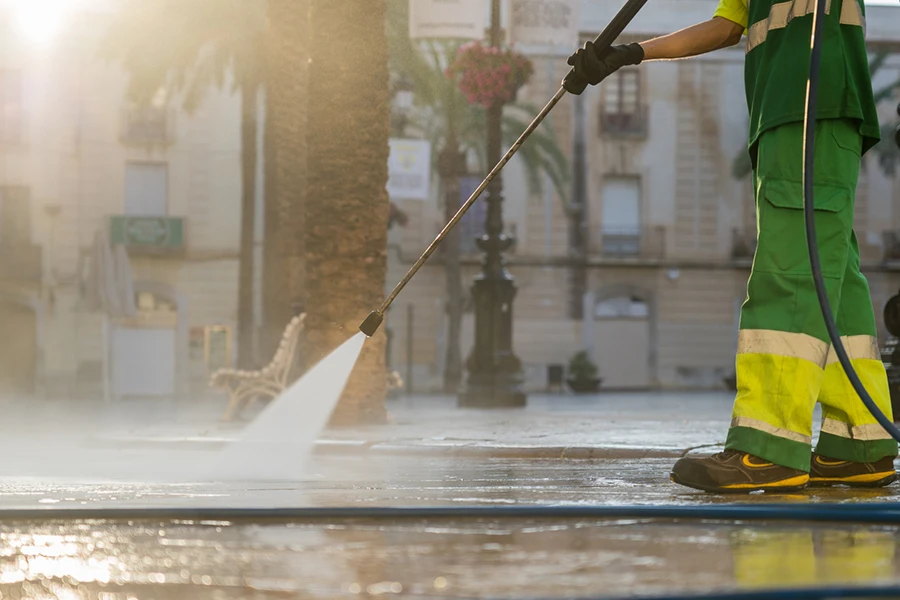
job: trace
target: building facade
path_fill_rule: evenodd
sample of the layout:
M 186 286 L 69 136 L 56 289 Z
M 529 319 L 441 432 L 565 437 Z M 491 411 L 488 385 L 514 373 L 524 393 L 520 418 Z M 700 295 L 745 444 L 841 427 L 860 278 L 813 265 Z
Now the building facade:
M 743 81 L 742 45 L 690 60 L 651 63 L 623 70 L 581 96 L 564 98 L 542 127 L 552 127 L 586 189 L 577 219 L 552 192 L 528 193 L 521 165 L 515 158 L 504 173 L 506 228 L 518 240 L 507 258 L 519 291 L 514 304 L 514 349 L 523 362 L 527 388 L 545 390 L 553 365 L 565 365 L 574 353 L 585 348 L 599 366 L 606 388 L 718 388 L 733 371 L 739 315 L 755 244 L 754 202 L 750 175 L 735 177 L 733 170 L 745 148 L 748 124 Z M 388 319 L 391 336 L 390 362 L 420 390 L 441 388 L 446 332 L 443 267 L 436 261 L 425 267 L 395 304 Z M 865 156 L 856 202 L 856 228 L 877 314 L 900 286 L 897 233 L 900 228 L 900 178 L 881 168 L 875 151 Z M 411 218 L 407 228 L 392 232 L 388 285 L 394 284 L 443 223 L 436 193 L 430 201 L 399 201 Z M 622 41 L 640 41 L 711 17 L 717 0 L 665 0 L 648 5 L 627 30 Z M 529 49 L 536 73 L 519 99 L 541 107 L 555 92 L 568 69 L 563 56 L 548 56 L 541 48 Z M 870 6 L 868 36 L 872 53 L 900 51 L 900 9 L 884 6 Z M 612 17 L 618 3 L 585 2 L 582 14 L 582 39 L 593 39 Z M 876 89 L 900 78 L 900 54 L 892 54 L 873 76 Z M 895 121 L 899 97 L 896 93 L 879 106 L 884 124 Z M 473 315 L 469 309 L 463 319 L 463 359 L 472 347 Z M 479 267 L 477 252 L 467 256 L 463 284 L 468 288 Z
M 169 396 L 187 391 L 191 381 L 202 382 L 211 363 L 230 363 L 236 315 L 240 211 L 240 104 L 226 83 L 221 92 L 211 91 L 192 115 L 180 110 L 180 100 L 161 90 L 150 107 L 131 106 L 126 96 L 127 78 L 115 62 L 102 55 L 98 44 L 116 3 L 86 2 L 66 18 L 52 39 L 36 39 L 15 27 L 15 4 L 0 4 L 0 210 L 0 330 L 5 338 L 0 350 L 0 394 L 38 394 L 53 398 L 97 396 L 106 368 L 114 395 Z M 94 239 L 99 234 L 127 248 L 133 273 L 137 316 L 108 321 L 86 305 Z
M 115 395 L 170 396 L 202 390 L 209 370 L 233 362 L 240 227 L 240 101 L 226 82 L 221 91 L 211 90 L 194 114 L 182 112 L 179 99 L 163 89 L 150 107 L 133 107 L 126 98 L 126 74 L 100 53 L 99 40 L 116 1 L 84 0 L 51 39 L 32 39 L 14 27 L 13 4 L 0 0 L 0 334 L 0 396 L 37 394 L 52 398 L 97 397 L 107 377 Z M 599 365 L 606 388 L 718 387 L 733 368 L 738 316 L 753 250 L 755 226 L 750 178 L 734 178 L 733 163 L 744 147 L 747 123 L 742 74 L 743 52 L 737 47 L 693 60 L 650 64 L 623 71 L 578 98 L 565 97 L 542 127 L 551 127 L 575 166 L 581 157 L 584 195 L 566 206 L 546 185 L 543 193 L 529 191 L 521 162 L 514 160 L 504 173 L 506 229 L 517 240 L 508 260 L 519 290 L 514 306 L 514 345 L 531 389 L 545 389 L 551 369 L 585 348 Z M 391 337 L 388 360 L 417 392 L 440 389 L 446 351 L 445 272 L 436 255 L 396 301 L 386 321 Z M 877 313 L 900 284 L 900 179 L 881 170 L 874 152 L 866 157 L 856 204 L 856 222 Z M 108 320 L 86 305 L 93 244 L 98 232 L 129 249 L 138 313 L 134 318 Z M 390 230 L 388 287 L 395 284 L 444 223 L 437 177 L 429 200 L 395 200 L 408 217 L 407 225 Z M 656 0 L 628 27 L 627 39 L 645 39 L 709 17 L 716 0 Z M 900 77 L 900 9 L 870 7 L 868 35 L 873 51 L 894 51 L 875 76 L 876 88 Z M 535 75 L 519 98 L 539 106 L 552 96 L 568 69 L 563 56 L 541 48 L 523 48 L 535 62 Z M 468 289 L 480 260 L 473 243 L 484 207 L 478 202 L 464 222 L 463 283 Z M 584 1 L 581 36 L 590 39 L 612 18 L 617 3 Z M 465 356 L 472 347 L 474 321 L 470 308 L 463 319 L 462 348 Z M 896 96 L 880 105 L 885 123 L 893 118 Z M 470 190 L 483 174 L 473 172 L 461 187 Z

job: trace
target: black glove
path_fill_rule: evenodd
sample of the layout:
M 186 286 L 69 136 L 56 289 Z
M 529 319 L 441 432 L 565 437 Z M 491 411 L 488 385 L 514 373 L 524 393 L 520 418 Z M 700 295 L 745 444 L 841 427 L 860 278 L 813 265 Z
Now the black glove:
M 573 71 L 564 81 L 563 85 L 568 92 L 576 95 L 581 94 L 588 85 L 596 85 L 624 66 L 640 64 L 644 58 L 644 50 L 638 42 L 626 45 L 612 46 L 599 56 L 593 42 L 589 41 L 584 46 L 569 57 L 566 63 L 573 67 Z

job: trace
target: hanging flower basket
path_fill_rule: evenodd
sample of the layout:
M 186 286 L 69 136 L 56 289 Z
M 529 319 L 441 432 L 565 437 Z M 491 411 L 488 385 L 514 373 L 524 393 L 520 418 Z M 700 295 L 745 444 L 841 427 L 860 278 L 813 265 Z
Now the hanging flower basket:
M 452 79 L 456 79 L 460 89 L 470 104 L 479 104 L 487 108 L 499 106 L 513 101 L 518 91 L 528 80 L 533 72 L 533 65 L 527 57 L 508 48 L 499 48 L 487 46 L 477 41 L 462 45 L 451 65 L 447 68 L 446 75 Z

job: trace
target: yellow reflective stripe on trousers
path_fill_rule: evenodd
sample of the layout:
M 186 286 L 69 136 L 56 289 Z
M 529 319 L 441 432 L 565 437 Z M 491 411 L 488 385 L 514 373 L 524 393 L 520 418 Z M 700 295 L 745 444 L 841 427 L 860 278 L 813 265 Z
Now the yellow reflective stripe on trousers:
M 848 355 L 851 360 L 860 359 L 881 360 L 880 351 L 876 337 L 865 335 L 858 336 L 842 336 L 841 340 Z M 830 346 L 826 360 L 826 365 L 830 365 L 839 362 L 838 358 L 833 346 Z
M 824 418 L 821 431 L 827 433 L 844 438 L 849 439 L 865 441 L 882 440 L 892 439 L 890 434 L 878 423 L 853 426 L 843 422 L 828 418 Z
M 792 1 L 775 3 L 771 7 L 767 18 L 752 24 L 748 30 L 746 52 L 749 52 L 766 41 L 769 31 L 786 28 L 788 23 L 794 18 L 812 14 L 817 0 L 794 0 Z M 865 20 L 857 0 L 843 0 L 840 18 L 840 23 L 846 25 L 861 26 L 865 33 Z M 830 14 L 831 6 L 831 0 L 826 1 L 826 13 Z
M 811 444 L 812 438 L 808 436 L 787 429 L 776 427 L 763 421 L 746 417 L 734 417 L 731 423 L 731 427 L 745 427 L 755 429 L 775 436 L 794 441 L 807 444 Z
M 737 354 L 767 354 L 802 359 L 824 368 L 826 359 L 828 355 L 829 345 L 814 337 L 805 334 L 785 332 L 772 330 L 746 330 L 740 330 L 739 334 Z

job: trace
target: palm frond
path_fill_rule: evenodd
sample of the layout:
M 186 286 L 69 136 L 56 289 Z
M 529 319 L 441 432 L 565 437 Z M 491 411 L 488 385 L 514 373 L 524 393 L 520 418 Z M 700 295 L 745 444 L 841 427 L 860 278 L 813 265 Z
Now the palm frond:
M 194 110 L 203 96 L 211 87 L 222 87 L 229 73 L 233 73 L 236 88 L 244 84 L 246 78 L 257 78 L 262 66 L 262 40 L 265 33 L 266 0 L 153 0 L 125 0 L 101 40 L 99 50 L 100 56 L 110 62 L 118 62 L 128 74 L 128 96 L 136 103 L 147 104 L 162 87 L 171 92 L 185 92 L 184 108 Z

